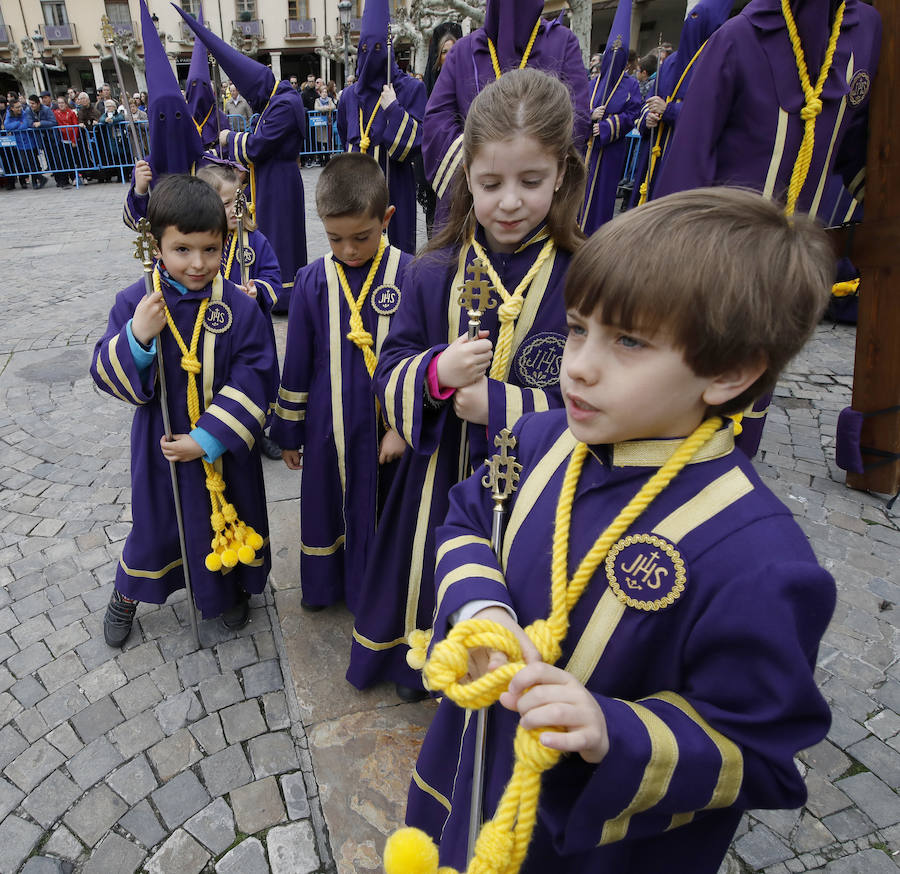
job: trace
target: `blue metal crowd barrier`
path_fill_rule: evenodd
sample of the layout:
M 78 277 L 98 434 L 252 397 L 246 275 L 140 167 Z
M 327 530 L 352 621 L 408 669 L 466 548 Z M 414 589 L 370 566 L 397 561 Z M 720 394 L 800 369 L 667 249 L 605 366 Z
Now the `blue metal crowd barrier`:
M 4 179 L 14 185 L 17 178 L 24 179 L 50 173 L 59 181 L 73 179 L 77 185 L 89 178 L 128 181 L 135 161 L 131 134 L 126 120 L 118 119 L 110 123 L 98 122 L 91 129 L 77 125 L 0 131 L 0 170 Z M 298 157 L 322 157 L 342 151 L 334 112 L 308 112 L 307 117 L 307 134 L 304 147 Z M 248 122 L 240 115 L 228 116 L 230 129 L 239 131 L 252 130 L 259 116 L 255 114 Z M 142 156 L 149 152 L 149 126 L 147 121 L 135 121 Z

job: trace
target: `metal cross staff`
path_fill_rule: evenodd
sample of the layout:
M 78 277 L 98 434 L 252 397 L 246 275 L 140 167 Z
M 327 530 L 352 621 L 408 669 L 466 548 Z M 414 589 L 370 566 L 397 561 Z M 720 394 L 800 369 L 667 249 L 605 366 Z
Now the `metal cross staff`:
M 124 97 L 123 102 L 132 142 L 134 158 L 135 162 L 143 158 L 143 150 L 134 119 L 124 86 L 124 82 L 116 50 L 115 41 L 116 31 L 105 13 L 101 18 L 101 30 L 105 43 L 109 46 L 120 90 L 120 94 Z
M 224 149 L 221 143 L 221 118 L 219 110 L 219 101 L 221 98 L 222 90 L 221 79 L 217 60 L 212 53 L 208 53 L 208 63 L 211 65 L 213 72 L 211 87 L 213 91 L 213 111 L 215 114 L 217 130 L 216 146 L 215 149 L 218 156 L 222 158 L 224 154 Z
M 235 196 L 234 207 L 234 215 L 237 221 L 236 233 L 237 233 L 238 256 L 240 260 L 240 267 L 241 283 L 246 290 L 248 288 L 249 276 L 249 269 L 245 259 L 245 244 L 243 218 L 246 205 L 246 200 L 243 190 L 239 188 Z
M 393 40 L 391 24 L 389 21 L 387 35 L 387 67 L 386 82 L 389 87 L 392 83 L 392 62 Z M 388 188 L 390 184 L 390 156 L 389 151 L 385 147 L 385 178 Z
M 476 258 L 467 266 L 466 271 L 471 277 L 462 284 L 458 300 L 460 306 L 466 307 L 469 321 L 468 328 L 468 338 L 472 340 L 477 339 L 480 327 L 481 318 L 486 310 L 496 308 L 497 300 L 492 297 L 493 286 L 489 280 L 485 278 L 487 274 L 487 268 L 481 258 Z
M 516 445 L 516 440 L 509 429 L 504 428 L 494 439 L 494 444 L 500 449 L 485 464 L 488 470 L 482 479 L 482 484 L 491 490 L 493 502 L 491 545 L 495 554 L 499 557 L 502 547 L 506 501 L 518 487 L 521 465 L 510 452 Z M 467 852 L 467 863 L 473 858 L 477 839 L 482 824 L 487 708 L 477 710 L 474 761 Z
M 190 621 L 193 636 L 197 649 L 201 648 L 198 624 L 190 577 L 183 518 L 175 462 L 169 462 L 185 587 L 188 597 Z M 134 257 L 142 262 L 144 271 L 145 293 L 148 297 L 154 292 L 151 274 L 153 270 L 153 260 L 156 244 L 147 219 L 143 217 L 138 223 L 139 234 L 134 243 L 135 248 Z M 160 404 L 166 440 L 172 440 L 172 430 L 167 395 L 162 345 L 158 336 L 156 344 Z

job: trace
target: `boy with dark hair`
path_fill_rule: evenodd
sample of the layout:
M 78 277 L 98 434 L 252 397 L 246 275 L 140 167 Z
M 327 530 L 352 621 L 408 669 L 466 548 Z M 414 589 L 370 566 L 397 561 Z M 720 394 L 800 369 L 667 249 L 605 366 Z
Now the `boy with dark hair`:
M 776 206 L 751 193 L 720 188 L 684 192 L 632 210 L 600 228 L 572 259 L 565 285 L 569 328 L 560 378 L 566 409 L 522 417 L 514 431 L 521 480 L 507 507 L 506 532 L 499 557 L 490 548 L 493 500 L 477 474 L 452 490 L 449 515 L 437 538 L 435 639 L 466 634 L 468 618 L 492 619 L 515 639 L 504 650 L 470 650 L 469 675 L 476 679 L 510 662 L 524 662 L 507 685 L 498 679 L 487 724 L 484 818 L 494 816 L 521 750 L 543 770 L 534 831 L 503 844 L 513 858 L 531 841 L 521 872 L 716 874 L 745 809 L 800 807 L 807 793 L 793 757 L 825 736 L 831 716 L 813 678 L 818 647 L 834 607 L 835 587 L 788 510 L 764 485 L 719 416 L 739 410 L 768 387 L 813 331 L 828 299 L 834 260 L 823 232 L 804 219 L 787 219 Z M 465 860 L 476 719 L 445 697 L 425 740 L 410 790 L 407 820 L 440 840 L 440 863 L 460 868 Z M 434 647 L 426 678 L 444 664 Z
M 131 431 L 133 528 L 125 543 L 104 624 L 104 636 L 109 646 L 123 646 L 130 632 L 137 602 L 162 603 L 184 583 L 169 464 L 176 461 L 186 548 L 195 602 L 204 618 L 222 615 L 226 628 L 241 628 L 249 619 L 248 595 L 262 592 L 271 563 L 265 497 L 258 443 L 277 379 L 277 365 L 266 321 L 257 303 L 218 273 L 228 223 L 220 196 L 205 181 L 186 175 L 165 177 L 152 192 L 147 215 L 159 254 L 152 276 L 154 292 L 146 297 L 143 279 L 119 293 L 110 315 L 107 331 L 95 346 L 91 371 L 98 388 L 137 407 Z M 158 385 L 156 344 L 161 344 L 172 429 L 172 441 L 165 438 Z M 235 545 L 242 538 L 249 551 Z
M 301 576 L 304 608 L 316 610 L 344 599 L 353 612 L 357 587 L 364 574 L 366 558 L 375 530 L 380 500 L 387 490 L 394 461 L 402 455 L 406 445 L 394 430 L 387 430 L 373 394 L 372 375 L 383 342 L 402 295 L 402 276 L 411 256 L 388 244 L 384 233 L 394 213 L 383 174 L 373 158 L 356 152 L 335 156 L 322 171 L 316 188 L 316 203 L 332 252 L 297 272 L 289 317 L 285 359 L 271 433 L 289 469 L 298 470 L 305 455 L 301 502 Z

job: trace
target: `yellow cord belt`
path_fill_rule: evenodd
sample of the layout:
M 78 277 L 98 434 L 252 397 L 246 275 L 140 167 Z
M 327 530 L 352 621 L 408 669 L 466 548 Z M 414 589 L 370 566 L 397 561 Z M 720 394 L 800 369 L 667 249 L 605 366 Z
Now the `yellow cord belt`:
M 223 278 L 227 279 L 229 278 L 236 250 L 237 234 L 233 232 L 229 237 L 230 245 L 227 241 L 223 251 L 224 256 L 224 249 L 228 249 L 227 257 L 223 257 L 223 265 L 222 272 Z
M 224 499 L 225 485 L 223 477 L 215 469 L 213 465 L 201 458 L 206 476 L 206 487 L 211 501 L 212 551 L 206 556 L 205 564 L 210 573 L 234 567 L 239 563 L 248 564 L 254 561 L 257 550 L 261 548 L 264 541 L 261 535 L 240 520 L 233 505 Z M 201 414 L 197 378 L 202 369 L 197 353 L 200 336 L 209 299 L 204 299 L 201 303 L 192 333 L 190 348 L 184 341 L 163 298 L 163 303 L 167 324 L 182 354 L 181 368 L 187 372 L 187 407 L 191 428 L 195 428 Z M 161 287 L 158 264 L 153 275 L 154 290 L 160 293 Z
M 361 314 L 361 310 L 373 283 L 387 245 L 386 238 L 382 235 L 377 252 L 364 282 L 358 298 L 354 297 L 342 265 L 335 260 L 334 265 L 342 290 L 350 311 L 350 332 L 345 336 L 362 351 L 366 367 L 370 377 L 374 375 L 375 368 L 377 364 L 377 357 L 372 350 L 373 340 L 371 333 L 365 329 Z
M 519 70 L 525 68 L 539 30 L 542 18 L 539 16 L 535 24 L 519 66 Z M 495 75 L 495 79 L 499 79 L 502 74 L 495 46 L 492 40 L 488 36 L 488 45 L 492 64 Z
M 359 117 L 360 140 L 359 147 L 361 153 L 366 153 L 370 145 L 370 131 L 376 115 L 380 108 L 380 98 L 376 103 L 375 107 L 370 116 L 367 124 L 364 125 L 362 106 L 358 107 Z
M 546 663 L 553 664 L 561 658 L 561 645 L 569 630 L 569 615 L 611 547 L 722 425 L 722 419 L 714 417 L 701 424 L 637 493 L 600 536 L 578 566 L 570 581 L 567 574 L 571 518 L 576 488 L 589 449 L 583 443 L 577 444 L 570 458 L 557 504 L 552 550 L 551 577 L 551 608 L 549 618 L 537 620 L 525 629 Z M 488 620 L 471 619 L 458 623 L 434 649 L 425 667 L 425 679 L 430 689 L 441 690 L 460 707 L 476 709 L 492 705 L 524 665 L 518 641 L 509 630 Z M 468 870 L 472 874 L 516 874 L 525 858 L 537 816 L 541 774 L 556 764 L 562 753 L 542 746 L 539 739 L 543 729 L 527 730 L 518 725 L 514 739 L 515 765 L 493 819 L 482 826 Z M 438 867 L 438 852 L 426 835 L 415 829 L 402 829 L 390 838 L 383 854 L 386 874 L 458 874 L 451 867 Z M 470 683 L 459 682 L 467 675 L 469 650 L 485 646 L 507 654 L 508 663 Z
M 508 375 L 513 336 L 516 322 L 524 304 L 524 294 L 543 265 L 555 250 L 555 244 L 552 238 L 546 241 L 537 258 L 512 294 L 507 291 L 481 244 L 473 238 L 471 244 L 477 255 L 485 265 L 490 280 L 502 301 L 498 309 L 500 328 L 489 374 L 490 378 L 505 381 Z

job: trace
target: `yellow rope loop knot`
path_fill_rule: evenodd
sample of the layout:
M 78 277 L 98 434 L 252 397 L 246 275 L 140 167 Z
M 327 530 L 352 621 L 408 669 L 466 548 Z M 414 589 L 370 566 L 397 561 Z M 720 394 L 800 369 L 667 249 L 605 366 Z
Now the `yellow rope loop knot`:
M 662 149 L 661 145 L 657 144 L 652 148 L 651 152 L 654 157 L 659 158 L 662 153 Z M 642 184 L 642 188 L 644 187 Z
M 514 748 L 517 760 L 521 762 L 535 773 L 539 774 L 553 767 L 562 755 L 559 751 L 543 746 L 539 740 L 542 730 L 517 730 L 514 741 Z
M 801 110 L 800 114 L 802 119 L 805 121 L 809 121 L 816 118 L 822 111 L 823 107 L 822 101 L 817 98 L 811 98 Z
M 191 374 L 200 374 L 202 369 L 200 362 L 195 354 L 189 353 L 181 357 L 181 365 L 182 369 Z
M 223 477 L 216 471 L 214 471 L 207 476 L 205 483 L 207 489 L 210 493 L 214 493 L 218 495 L 224 493 L 225 485 Z
M 548 620 L 538 619 L 525 629 L 526 633 L 535 645 L 543 661 L 549 664 L 556 664 L 562 654 L 561 646 L 559 641 L 562 636 L 559 632 L 554 630 L 552 625 Z
M 407 662 L 412 669 L 419 671 L 423 670 L 427 657 L 427 651 L 431 641 L 433 631 L 429 630 L 415 629 L 408 636 L 407 643 L 410 648 L 406 655 Z
M 639 192 L 642 197 L 645 197 L 647 193 L 648 189 L 647 183 L 645 182 L 640 185 Z
M 361 152 L 366 153 L 370 145 L 370 137 L 364 134 L 363 134 L 360 139 L 359 147 Z
M 517 295 L 511 297 L 499 305 L 498 311 L 499 323 L 504 324 L 513 321 L 518 318 L 524 304 L 524 297 Z

